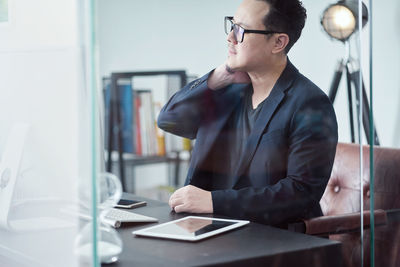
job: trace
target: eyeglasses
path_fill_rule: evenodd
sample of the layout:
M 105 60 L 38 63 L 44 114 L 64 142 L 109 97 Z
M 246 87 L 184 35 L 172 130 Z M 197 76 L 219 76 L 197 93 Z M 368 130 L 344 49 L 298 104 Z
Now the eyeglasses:
M 282 33 L 280 32 L 273 31 L 255 30 L 251 30 L 245 29 L 239 25 L 234 23 L 233 21 L 233 17 L 229 16 L 226 16 L 224 22 L 225 29 L 225 33 L 228 35 L 233 29 L 235 40 L 239 43 L 243 42 L 245 32 L 246 33 L 251 33 L 262 34 L 269 35 L 267 34 Z

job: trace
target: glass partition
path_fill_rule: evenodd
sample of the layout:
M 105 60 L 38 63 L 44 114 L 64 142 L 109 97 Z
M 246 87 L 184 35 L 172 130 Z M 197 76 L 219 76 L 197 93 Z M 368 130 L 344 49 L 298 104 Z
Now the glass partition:
M 88 61 L 94 46 L 87 41 L 90 18 L 91 6 L 88 1 L 6 1 L 0 1 L 0 94 L 0 266 L 97 266 L 96 243 L 93 238 L 97 223 L 92 214 L 93 207 L 96 207 L 92 176 L 100 173 L 101 168 L 94 164 L 94 150 L 98 145 L 92 133 L 98 133 L 97 126 L 92 126 L 96 113 L 90 108 L 94 95 L 89 82 L 94 64 Z
M 363 44 L 363 48 L 369 56 L 366 66 L 369 79 L 366 83 L 371 95 L 370 104 L 373 109 L 370 119 L 373 123 L 379 136 L 380 145 L 373 148 L 373 162 L 371 161 L 371 184 L 375 185 L 370 190 L 370 210 L 375 212 L 374 222 L 375 226 L 369 237 L 374 245 L 369 248 L 371 261 L 371 266 L 396 266 L 400 264 L 398 255 L 400 251 L 397 244 L 399 239 L 400 227 L 399 206 L 399 183 L 397 167 L 400 161 L 399 140 L 398 136 L 399 128 L 398 108 L 400 81 L 399 75 L 400 65 L 400 54 L 399 49 L 400 45 L 399 30 L 397 26 L 399 22 L 398 14 L 400 7 L 398 1 L 388 1 L 382 2 L 370 0 L 366 2 L 370 9 L 371 21 L 369 38 Z
M 368 52 L 364 44 L 369 41 L 368 24 L 368 6 L 362 6 L 361 1 L 321 1 L 317 3 L 310 1 L 303 1 L 309 12 L 308 20 L 303 35 L 303 40 L 299 43 L 297 52 L 294 56 L 304 73 L 320 86 L 329 97 L 334 106 L 337 119 L 339 136 L 333 168 L 327 187 L 320 201 L 324 217 L 325 233 L 319 233 L 328 237 L 332 240 L 340 241 L 342 245 L 342 258 L 344 266 L 369 266 L 369 217 L 359 211 L 369 210 L 369 199 L 367 195 L 369 188 L 369 143 L 370 129 L 373 129 L 373 122 L 369 120 L 369 87 L 364 87 L 369 83 L 368 60 Z
M 325 1 L 318 3 L 308 3 L 311 8 L 334 5 L 353 7 L 356 21 L 356 29 L 349 39 L 344 42 L 346 50 L 344 59 L 350 59 L 348 67 L 350 74 L 348 80 L 345 67 L 339 86 L 334 82 L 339 80 L 337 69 L 331 81 L 329 93 L 331 97 L 332 88 L 338 88 L 334 104 L 339 126 L 339 144 L 337 148 L 335 163 L 330 181 L 321 202 L 322 208 L 327 207 L 327 212 L 341 213 L 358 212 L 359 227 L 345 234 L 330 235 L 330 238 L 342 241 L 343 259 L 345 266 L 398 266 L 396 241 L 398 237 L 399 227 L 398 204 L 397 197 L 399 188 L 396 169 L 399 159 L 398 151 L 397 124 L 398 79 L 399 61 L 398 51 L 399 41 L 396 27 L 398 20 L 396 15 L 399 10 L 398 4 L 393 1 L 383 3 L 371 1 Z M 325 58 L 324 66 L 332 66 L 331 55 L 341 58 L 335 53 L 337 48 L 326 44 Z M 349 97 L 347 83 L 349 79 L 353 89 L 351 98 Z M 344 11 L 339 22 L 351 24 L 354 23 L 346 20 Z M 335 192 L 336 198 L 327 198 L 330 189 Z M 353 141 L 361 147 L 357 148 L 345 144 Z M 321 75 L 313 75 L 322 79 L 324 74 L 319 70 L 314 70 Z M 319 41 L 317 31 L 313 31 L 314 40 Z M 331 36 L 332 45 L 341 45 Z M 348 106 L 352 98 L 353 112 Z M 317 42 L 319 47 L 324 47 L 325 43 Z M 304 52 L 300 57 L 305 57 L 308 53 Z M 358 211 L 364 210 L 363 217 Z M 347 225 L 341 224 L 344 230 Z M 314 49 L 314 54 L 320 50 Z M 349 210 L 340 210 L 344 207 Z M 338 226 L 337 231 L 342 231 Z M 353 190 L 358 193 L 352 194 Z

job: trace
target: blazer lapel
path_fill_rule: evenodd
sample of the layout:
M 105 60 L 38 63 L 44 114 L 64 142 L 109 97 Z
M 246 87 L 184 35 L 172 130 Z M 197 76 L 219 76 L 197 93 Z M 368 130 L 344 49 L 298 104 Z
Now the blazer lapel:
M 251 161 L 264 131 L 276 110 L 283 99 L 285 95 L 285 91 L 289 88 L 296 77 L 298 70 L 293 66 L 288 59 L 287 65 L 276 83 L 273 88 L 269 96 L 262 105 L 262 109 L 259 116 L 256 121 L 253 129 L 246 143 L 246 147 L 244 152 L 240 158 L 238 166 L 236 170 L 235 180 L 232 186 L 235 186 L 241 176 L 245 171 L 248 165 Z

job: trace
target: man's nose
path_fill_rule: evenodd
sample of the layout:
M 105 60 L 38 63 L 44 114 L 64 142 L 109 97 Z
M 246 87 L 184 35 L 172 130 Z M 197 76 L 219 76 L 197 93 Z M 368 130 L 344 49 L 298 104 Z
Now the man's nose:
M 238 43 L 235 36 L 233 29 L 232 32 L 231 30 L 227 37 L 227 41 L 236 45 Z

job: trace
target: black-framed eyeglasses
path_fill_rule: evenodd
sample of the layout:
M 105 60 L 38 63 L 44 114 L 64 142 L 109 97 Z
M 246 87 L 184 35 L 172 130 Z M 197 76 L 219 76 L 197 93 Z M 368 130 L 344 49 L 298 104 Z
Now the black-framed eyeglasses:
M 265 34 L 265 35 L 277 33 L 283 33 L 281 32 L 273 31 L 257 30 L 253 30 L 245 29 L 239 25 L 234 23 L 233 21 L 233 17 L 231 16 L 226 16 L 224 19 L 225 32 L 228 36 L 231 31 L 232 31 L 234 32 L 234 36 L 237 42 L 239 43 L 243 42 L 244 38 L 244 34 L 247 33 Z

